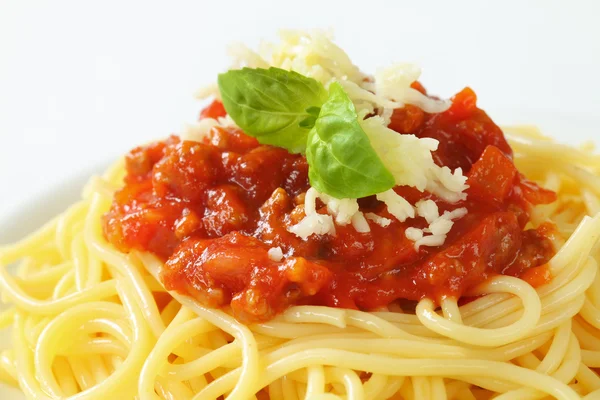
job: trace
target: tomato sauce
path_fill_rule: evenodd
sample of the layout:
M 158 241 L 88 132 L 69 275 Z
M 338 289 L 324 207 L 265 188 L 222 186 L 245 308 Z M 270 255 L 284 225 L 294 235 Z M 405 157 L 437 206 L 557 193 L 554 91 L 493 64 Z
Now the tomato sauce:
M 422 247 L 418 252 L 405 234 L 406 227 L 426 228 L 427 222 L 419 216 L 400 223 L 389 214 L 384 204 L 371 197 L 358 200 L 362 210 L 390 218 L 393 222 L 385 228 L 370 222 L 371 233 L 357 233 L 351 225 L 336 227 L 336 235 L 312 235 L 305 241 L 289 232 L 288 228 L 304 218 L 303 195 L 309 187 L 307 162 L 304 156 L 291 154 L 283 149 L 264 145 L 235 128 L 214 128 L 203 142 L 182 141 L 177 137 L 133 149 L 127 156 L 125 186 L 115 194 L 111 209 L 103 218 L 104 236 L 120 250 L 126 252 L 134 249 L 154 253 L 166 262 L 160 276 L 166 288 L 189 295 L 206 305 L 216 307 L 230 305 L 236 317 L 245 322 L 265 321 L 294 304 L 306 304 L 372 310 L 398 300 L 417 301 L 426 297 L 439 301 L 446 296 L 460 297 L 467 294 L 469 289 L 496 274 L 519 276 L 534 285 L 543 284 L 551 278 L 545 265 L 554 252 L 549 236 L 549 226 L 524 230 L 532 205 L 554 202 L 555 194 L 539 187 L 521 175 L 512 163 L 512 151 L 499 128 L 476 104 L 476 95 L 468 87 L 454 97 L 451 108 L 444 113 L 428 114 L 411 105 L 394 111 L 390 127 L 399 133 L 436 138 L 441 143 L 433 158 L 438 165 L 461 169 L 468 177 L 467 199 L 457 204 L 450 204 L 409 187 L 395 187 L 396 191 L 413 204 L 421 199 L 434 198 L 442 211 L 466 206 L 468 214 L 457 221 L 441 247 Z M 200 118 L 224 116 L 226 110 L 216 101 L 200 113 Z M 268 250 L 280 246 L 285 256 L 280 260 L 270 259 Z

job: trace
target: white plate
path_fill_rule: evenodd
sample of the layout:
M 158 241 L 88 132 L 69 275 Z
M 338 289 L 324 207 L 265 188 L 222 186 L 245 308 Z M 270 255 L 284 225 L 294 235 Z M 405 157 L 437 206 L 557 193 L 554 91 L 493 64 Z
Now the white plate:
M 0 221 L 0 244 L 9 243 L 19 239 L 32 231 L 54 216 L 61 212 L 78 199 L 85 183 L 93 173 L 101 172 L 101 168 L 92 168 L 73 176 L 65 178 L 62 184 L 49 191 L 39 193 L 36 197 L 25 202 L 13 213 Z M 493 119 L 506 124 L 521 123 L 535 124 L 541 128 L 543 132 L 553 136 L 560 142 L 573 144 L 582 142 L 586 140 L 596 140 L 600 146 L 600 116 L 586 114 L 582 115 L 567 114 L 559 112 L 547 112 L 503 110 L 488 110 Z M 0 383 L 0 400 L 21 400 L 25 397 L 19 391 Z M 0 349 L 8 345 L 6 335 L 0 333 Z

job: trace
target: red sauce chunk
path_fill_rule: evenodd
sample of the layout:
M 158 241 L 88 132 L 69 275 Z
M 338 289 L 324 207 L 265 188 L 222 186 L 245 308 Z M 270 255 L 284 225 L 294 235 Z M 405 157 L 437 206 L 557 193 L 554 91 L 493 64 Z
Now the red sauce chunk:
M 304 241 L 287 230 L 304 217 L 303 198 L 309 187 L 307 162 L 304 156 L 290 153 L 280 148 L 262 145 L 238 129 L 217 127 L 201 142 L 182 141 L 177 137 L 133 149 L 127 156 L 125 186 L 115 194 L 111 209 L 103 218 L 104 236 L 122 252 L 136 250 L 150 252 L 165 260 L 161 278 L 165 287 L 193 297 L 207 306 L 217 307 L 230 305 L 236 318 L 247 323 L 267 320 L 294 304 L 322 305 L 370 310 L 401 300 L 417 301 L 426 297 L 438 301 L 447 296 L 460 297 L 493 275 L 504 274 L 521 277 L 537 287 L 551 279 L 546 264 L 554 252 L 550 238 L 552 227 L 546 224 L 536 229 L 525 230 L 532 205 L 554 202 L 555 194 L 539 187 L 519 173 L 512 162 L 512 151 L 499 128 L 476 104 L 476 95 L 468 87 L 454 97 L 452 107 L 444 113 L 428 114 L 413 105 L 394 111 L 390 127 L 399 133 L 434 138 L 440 142 L 433 158 L 438 165 L 462 169 L 468 178 L 467 200 L 453 205 L 409 187 L 395 187 L 396 191 L 413 204 L 422 199 L 435 199 L 441 212 L 465 206 L 469 214 L 456 221 L 443 246 L 416 248 L 404 234 L 407 227 L 425 228 L 427 224 L 423 218 L 415 217 L 400 223 L 389 214 L 385 205 L 373 197 L 360 200 L 361 210 L 390 218 L 393 222 L 384 228 L 370 221 L 371 232 L 359 233 L 351 225 L 337 226 L 335 235 L 312 235 Z M 201 112 L 201 118 L 225 116 L 222 104 L 216 101 Z M 280 260 L 269 257 L 269 248 L 280 247 L 285 255 Z

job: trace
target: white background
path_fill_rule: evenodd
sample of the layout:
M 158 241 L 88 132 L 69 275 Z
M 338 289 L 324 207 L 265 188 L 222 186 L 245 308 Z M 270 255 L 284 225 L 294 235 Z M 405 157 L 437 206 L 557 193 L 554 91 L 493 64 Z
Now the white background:
M 214 80 L 216 74 L 227 67 L 226 44 L 239 40 L 254 45 L 262 38 L 274 38 L 278 28 L 333 28 L 338 42 L 365 71 L 373 71 L 376 66 L 396 61 L 415 61 L 423 66 L 422 81 L 431 92 L 447 97 L 469 84 L 479 95 L 480 103 L 499 122 L 526 121 L 539 124 L 563 141 L 572 142 L 594 137 L 600 114 L 600 1 L 469 2 L 381 1 L 223 1 L 166 2 L 102 1 L 0 1 L 0 221 L 27 200 L 39 198 L 39 193 L 72 176 L 102 165 L 137 144 L 169 134 L 195 118 L 198 106 L 191 98 L 195 89 Z

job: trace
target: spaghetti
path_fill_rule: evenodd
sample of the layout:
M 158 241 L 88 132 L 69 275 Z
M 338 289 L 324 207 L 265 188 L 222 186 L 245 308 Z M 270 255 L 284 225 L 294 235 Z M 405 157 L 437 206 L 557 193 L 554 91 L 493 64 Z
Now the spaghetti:
M 598 241 L 600 234 L 600 157 L 589 147 L 567 147 L 551 141 L 531 127 L 508 127 L 503 130 L 515 152 L 514 161 L 520 172 L 558 195 L 555 202 L 537 205 L 530 213 L 528 227 L 539 227 L 550 221 L 556 227 L 547 235 L 556 251 L 539 275 L 517 277 L 496 274 L 466 291 L 468 303 L 451 296 L 420 299 L 412 311 L 396 301 L 370 312 L 322 305 L 293 304 L 272 318 L 239 322 L 230 306 L 210 307 L 184 290 L 167 291 L 163 284 L 164 257 L 149 251 L 120 252 L 106 240 L 102 221 L 125 177 L 124 161 L 119 161 L 100 177 L 93 177 L 85 189 L 82 200 L 20 242 L 0 248 L 0 286 L 3 301 L 12 307 L 0 314 L 0 328 L 12 330 L 12 347 L 0 354 L 0 379 L 18 387 L 31 399 L 85 398 L 196 399 L 339 399 L 487 399 L 600 398 L 600 287 Z

